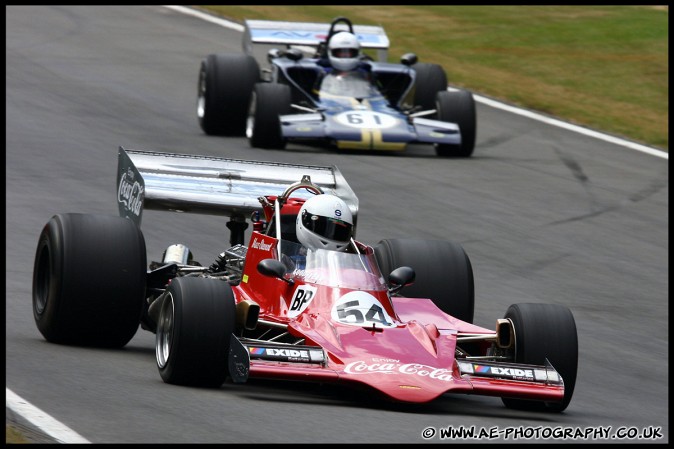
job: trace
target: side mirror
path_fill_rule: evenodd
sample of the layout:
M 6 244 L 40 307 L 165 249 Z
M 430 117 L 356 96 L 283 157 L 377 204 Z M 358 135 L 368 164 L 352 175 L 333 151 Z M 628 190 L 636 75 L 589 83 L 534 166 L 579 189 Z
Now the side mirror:
M 258 263 L 257 270 L 263 275 L 269 277 L 277 278 L 292 285 L 293 281 L 285 278 L 284 276 L 286 272 L 286 266 L 280 261 L 276 259 L 264 259 Z
M 304 55 L 302 51 L 296 48 L 291 48 L 287 50 L 286 49 L 285 55 L 287 58 L 293 61 L 298 61 L 302 59 Z
M 413 53 L 407 53 L 403 55 L 402 55 L 400 60 L 401 64 L 405 65 L 406 66 L 411 66 L 417 63 L 418 59 L 417 55 Z
M 392 294 L 396 293 L 404 287 L 410 285 L 414 282 L 415 278 L 415 271 L 410 267 L 406 266 L 402 266 L 392 271 L 389 275 L 389 283 L 391 286 L 389 289 L 389 293 Z
M 273 59 L 279 58 L 283 55 L 281 50 L 277 48 L 273 48 L 268 51 L 267 56 L 268 61 L 271 63 Z

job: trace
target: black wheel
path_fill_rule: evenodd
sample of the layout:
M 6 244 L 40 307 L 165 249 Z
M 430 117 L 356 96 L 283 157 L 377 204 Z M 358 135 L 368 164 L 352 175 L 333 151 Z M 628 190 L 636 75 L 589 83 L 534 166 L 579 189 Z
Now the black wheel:
M 275 149 L 283 149 L 286 143 L 282 136 L 279 115 L 290 114 L 291 110 L 291 91 L 289 86 L 283 84 L 269 83 L 257 83 L 254 88 L 248 112 L 248 119 L 246 133 L 251 147 Z
M 138 328 L 144 305 L 146 274 L 146 250 L 142 231 L 130 220 L 112 215 L 60 214 L 52 217 L 40 233 L 34 264 L 32 301 L 35 323 L 46 340 L 54 343 L 106 347 L 123 347 L 133 338 Z
M 527 364 L 544 365 L 546 357 L 561 376 L 565 387 L 564 400 L 560 403 L 552 403 L 505 398 L 501 399 L 506 406 L 513 409 L 558 412 L 565 410 L 571 401 L 576 381 L 578 358 L 578 349 L 577 332 L 574 317 L 569 309 L 561 305 L 525 303 L 510 305 L 504 317 L 513 321 L 515 332 L 515 362 Z
M 444 312 L 465 322 L 472 323 L 474 314 L 474 282 L 472 266 L 467 255 L 461 246 L 452 242 L 431 240 L 405 239 L 386 239 L 379 242 L 375 248 L 375 254 L 381 270 L 385 277 L 394 269 L 401 266 L 408 266 L 414 269 L 416 276 L 414 284 L 403 288 L 399 293 L 407 297 L 430 298 Z
M 260 77 L 259 67 L 255 59 L 250 55 L 238 54 L 211 54 L 201 63 L 198 82 L 197 109 L 197 116 L 200 126 L 205 133 L 211 135 L 221 135 L 240 136 L 244 135 L 246 124 L 246 116 L 253 87 Z
M 446 74 L 442 66 L 436 64 L 424 63 L 418 63 L 413 66 L 416 73 L 415 91 L 414 98 L 414 104 L 421 107 L 424 110 L 428 110 L 435 109 L 436 94 L 441 91 L 446 91 L 448 86 Z
M 471 92 L 463 90 L 455 91 L 439 92 L 436 97 L 438 114 L 437 119 L 441 121 L 449 122 L 458 124 L 461 135 L 461 145 L 446 145 L 436 144 L 436 153 L 440 156 L 445 156 L 470 157 L 474 151 L 476 136 L 476 110 L 473 96 Z
M 156 355 L 159 372 L 164 382 L 172 384 L 212 387 L 220 387 L 228 375 L 228 362 L 230 339 L 235 327 L 235 300 L 230 284 L 220 280 L 191 277 L 179 277 L 172 280 L 165 298 L 161 306 L 156 335 Z

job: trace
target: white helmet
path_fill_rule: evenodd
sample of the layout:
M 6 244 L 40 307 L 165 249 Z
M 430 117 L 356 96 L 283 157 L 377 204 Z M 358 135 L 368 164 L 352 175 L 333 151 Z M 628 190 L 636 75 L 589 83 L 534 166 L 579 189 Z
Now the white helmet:
M 309 198 L 302 206 L 297 216 L 296 227 L 296 235 L 299 242 L 309 249 L 325 249 L 337 251 L 342 251 L 346 249 L 353 234 L 353 221 L 352 214 L 348 206 L 343 200 L 336 196 L 328 194 L 321 194 Z
M 342 71 L 349 71 L 355 69 L 359 61 L 360 51 L 360 45 L 357 38 L 354 34 L 347 32 L 338 32 L 331 37 L 328 44 L 328 54 L 331 65 L 336 69 Z

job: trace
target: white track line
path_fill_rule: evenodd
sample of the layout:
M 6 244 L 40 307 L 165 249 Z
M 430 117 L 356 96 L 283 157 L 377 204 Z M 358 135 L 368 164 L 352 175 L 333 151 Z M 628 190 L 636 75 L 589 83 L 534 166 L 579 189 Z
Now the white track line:
M 668 159 L 668 153 L 663 151 L 619 138 L 565 122 L 536 113 L 518 108 L 498 102 L 494 100 L 476 95 L 473 95 L 475 99 L 483 104 L 542 122 L 578 133 L 619 145 L 655 156 Z
M 548 124 L 562 128 L 611 143 L 658 157 L 668 159 L 668 152 L 657 149 L 595 131 L 555 119 L 536 113 L 505 104 L 499 102 L 482 96 L 474 95 L 475 100 L 483 104 Z M 162 5 L 175 11 L 194 16 L 213 23 L 238 31 L 243 32 L 244 26 L 193 9 L 180 6 L 168 5 Z
M 6 388 L 6 407 L 22 417 L 53 438 L 60 443 L 71 444 L 88 444 L 92 443 L 68 427 L 14 393 L 8 388 Z

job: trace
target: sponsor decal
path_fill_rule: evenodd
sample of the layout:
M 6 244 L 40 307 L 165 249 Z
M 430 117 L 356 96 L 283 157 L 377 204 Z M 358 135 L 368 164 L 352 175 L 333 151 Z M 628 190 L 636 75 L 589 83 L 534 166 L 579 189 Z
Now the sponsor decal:
M 302 350 L 289 349 L 285 349 L 267 348 L 266 351 L 267 355 L 273 356 L 288 357 L 288 358 L 293 357 L 297 357 L 308 358 L 309 356 L 308 351 Z
M 534 380 L 534 373 L 532 369 L 528 369 L 510 368 L 493 366 L 473 365 L 474 369 L 476 373 L 520 380 Z
M 487 374 L 490 372 L 490 368 L 491 367 L 487 366 L 474 365 L 474 372 L 480 373 Z
M 288 314 L 288 317 L 292 318 L 296 317 L 305 310 L 310 303 L 316 295 L 317 289 L 314 287 L 307 285 L 299 285 L 296 289 L 291 300 L 290 307 Z
M 394 326 L 393 320 L 375 297 L 367 292 L 359 291 L 352 291 L 341 297 L 333 306 L 331 313 L 332 319 L 343 324 L 365 327 L 389 327 Z
M 398 119 L 392 116 L 374 111 L 364 110 L 362 111 L 350 111 L 341 113 L 334 116 L 335 121 L 345 126 L 360 129 L 382 129 L 394 127 L 398 123 Z
M 558 384 L 562 383 L 562 380 L 556 371 L 552 368 L 548 370 L 535 368 L 523 368 L 515 367 L 478 364 L 458 361 L 458 365 L 462 374 L 472 374 L 487 377 L 498 378 L 502 378 L 514 380 L 532 381 Z
M 311 283 L 318 283 L 321 278 L 320 273 L 311 271 L 307 272 L 306 270 L 302 269 L 297 269 L 293 270 L 292 277 L 302 279 L 306 282 Z
M 270 249 L 272 245 L 272 243 L 267 243 L 262 240 L 258 241 L 257 236 L 252 243 L 251 246 L 252 248 L 257 249 L 264 251 L 270 251 Z
M 125 210 L 132 212 L 134 215 L 139 216 L 142 208 L 144 189 L 143 185 L 135 179 L 135 174 L 130 167 L 122 176 L 119 183 L 118 194 L 118 202 L 124 205 Z
M 438 368 L 427 365 L 412 363 L 408 364 L 392 363 L 374 363 L 368 364 L 363 361 L 356 361 L 348 364 L 344 369 L 344 373 L 357 375 L 362 374 L 400 374 L 413 376 L 426 377 L 442 381 L 449 382 L 453 381 L 451 370 L 448 369 Z
M 322 362 L 325 360 L 323 352 L 319 350 L 296 349 L 284 348 L 249 347 L 248 349 L 251 356 L 255 356 L 254 358 L 269 360 L 310 363 L 313 362 Z

